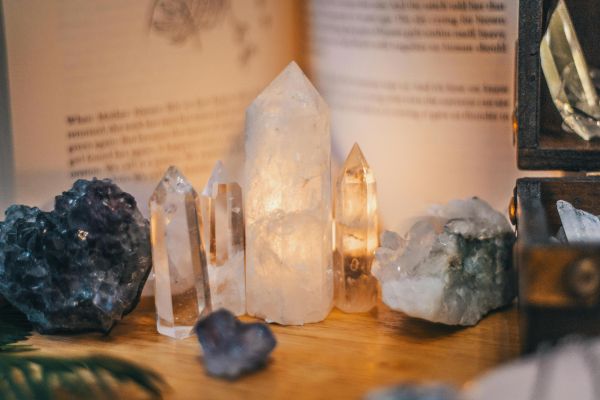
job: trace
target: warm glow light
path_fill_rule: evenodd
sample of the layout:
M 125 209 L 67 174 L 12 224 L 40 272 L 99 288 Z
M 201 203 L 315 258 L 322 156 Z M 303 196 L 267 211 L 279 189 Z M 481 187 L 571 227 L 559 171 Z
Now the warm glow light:
M 372 172 L 359 146 L 355 144 L 347 158 L 336 183 L 334 215 L 335 219 L 335 241 L 336 245 L 334 256 L 335 286 L 335 303 L 337 307 L 346 312 L 362 312 L 370 310 L 375 304 L 377 297 L 377 283 L 370 271 L 375 249 L 379 246 L 376 189 L 376 183 Z

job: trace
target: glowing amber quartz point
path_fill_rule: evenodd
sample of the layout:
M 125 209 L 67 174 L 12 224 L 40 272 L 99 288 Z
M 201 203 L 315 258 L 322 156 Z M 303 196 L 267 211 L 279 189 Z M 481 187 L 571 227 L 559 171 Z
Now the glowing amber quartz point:
M 376 183 L 372 172 L 359 146 L 355 144 L 345 162 L 336 183 L 334 212 L 335 224 L 335 249 L 334 258 L 335 306 L 345 312 L 367 312 L 375 306 L 377 298 L 377 280 L 371 275 L 371 266 L 378 243 L 378 224 L 376 190 Z
M 164 335 L 179 339 L 191 336 L 193 327 L 198 319 L 211 311 L 211 302 L 206 259 L 202 244 L 201 233 L 201 220 L 199 198 L 192 186 L 175 167 L 170 167 L 156 188 L 149 202 L 151 217 L 152 258 L 155 277 L 155 299 L 158 332 Z

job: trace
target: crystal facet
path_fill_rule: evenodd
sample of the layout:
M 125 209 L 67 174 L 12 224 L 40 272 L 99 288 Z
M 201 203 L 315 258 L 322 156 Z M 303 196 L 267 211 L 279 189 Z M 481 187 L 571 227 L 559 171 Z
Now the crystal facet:
M 345 162 L 336 184 L 334 215 L 335 221 L 335 244 L 334 261 L 335 305 L 344 312 L 367 312 L 376 304 L 377 296 L 377 280 L 371 275 L 371 266 L 379 241 L 376 193 L 376 183 L 372 172 L 359 146 L 355 144 Z
M 567 127 L 586 140 L 600 136 L 600 105 L 597 92 L 570 16 L 564 0 L 559 0 L 557 5 L 550 19 L 548 27 L 540 45 L 541 63 L 544 74 L 551 96 Z
M 148 221 L 144 219 L 134 198 L 109 180 L 77 180 L 71 189 L 56 197 L 54 210 L 46 213 L 38 208 L 15 204 L 6 210 L 6 220 L 0 223 L 0 295 L 25 314 L 39 332 L 45 333 L 98 331 L 107 332 L 126 314 L 133 310 L 138 302 L 144 284 L 151 270 L 150 232 Z
M 170 167 L 156 188 L 150 200 L 152 251 L 155 280 L 155 298 L 157 317 L 157 326 L 159 333 L 179 339 L 191 336 L 193 327 L 199 317 L 211 311 L 211 303 L 206 260 L 201 238 L 201 219 L 198 195 L 191 185 L 175 167 Z
M 245 191 L 247 279 L 247 310 L 249 314 L 282 324 L 299 324 L 322 321 L 331 309 L 333 297 L 330 154 L 329 110 L 323 99 L 295 63 L 291 63 L 250 105 L 246 113 L 246 173 Z
M 246 305 L 245 296 L 245 276 L 244 223 L 242 197 L 242 191 L 239 184 L 229 181 L 223 164 L 218 161 L 207 184 L 202 193 L 201 200 L 204 231 L 203 235 L 209 275 L 212 305 L 214 309 L 225 308 L 237 315 L 245 314 Z
M 474 325 L 488 312 L 509 303 L 515 296 L 515 272 L 511 263 L 514 234 L 506 218 L 486 203 L 476 198 L 465 200 L 456 200 L 433 210 L 431 215 L 416 221 L 405 239 L 392 232 L 383 232 L 381 247 L 376 252 L 376 261 L 373 266 L 373 273 L 382 285 L 382 299 L 389 307 L 415 317 L 451 325 Z
M 265 366 L 270 354 L 276 346 L 276 339 L 267 325 L 260 323 L 242 323 L 230 312 L 224 309 L 220 309 L 199 321 L 195 327 L 195 331 L 203 350 L 203 359 L 207 372 L 211 375 L 229 379 L 234 379 L 244 374 L 259 370 Z
M 562 223 L 562 227 L 564 231 L 563 235 L 569 243 L 586 242 L 592 243 L 596 242 L 600 242 L 600 218 L 585 211 L 577 209 L 567 202 L 560 199 L 557 203 L 557 209 Z

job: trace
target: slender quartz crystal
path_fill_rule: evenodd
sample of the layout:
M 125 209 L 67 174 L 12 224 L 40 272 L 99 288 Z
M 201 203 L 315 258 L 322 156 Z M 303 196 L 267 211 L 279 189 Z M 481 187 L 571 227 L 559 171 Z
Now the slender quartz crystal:
M 378 225 L 376 191 L 376 183 L 372 172 L 359 146 L 355 144 L 347 158 L 336 183 L 334 214 L 335 222 L 335 241 L 336 247 L 334 255 L 335 291 L 335 305 L 344 312 L 367 312 L 376 304 L 377 296 L 377 280 L 371 275 L 371 266 L 378 243 Z
M 246 255 L 247 313 L 270 321 L 285 324 L 299 324 L 322 321 L 331 310 L 333 297 L 331 199 L 329 110 L 325 102 L 297 65 L 292 62 L 250 105 L 246 113 L 246 158 L 245 173 Z
M 204 230 L 203 235 L 209 275 L 212 305 L 214 309 L 225 308 L 237 315 L 243 315 L 246 309 L 245 290 L 245 273 L 244 228 L 242 193 L 240 185 L 229 180 L 227 173 L 222 163 L 218 161 L 213 170 L 210 178 L 202 193 L 201 199 L 202 213 L 202 218 L 204 222 Z
M 564 0 L 559 0 L 557 5 L 549 21 L 549 25 L 540 45 L 541 64 L 548 87 L 554 103 L 560 113 L 567 128 L 573 131 L 586 140 L 600 136 L 600 105 L 596 88 L 594 84 L 573 24 Z
M 155 298 L 157 317 L 157 326 L 159 333 L 179 339 L 190 336 L 195 322 L 211 310 L 211 304 L 207 265 L 201 237 L 201 219 L 198 195 L 191 185 L 175 167 L 170 167 L 156 188 L 150 200 L 152 253 L 155 278 Z

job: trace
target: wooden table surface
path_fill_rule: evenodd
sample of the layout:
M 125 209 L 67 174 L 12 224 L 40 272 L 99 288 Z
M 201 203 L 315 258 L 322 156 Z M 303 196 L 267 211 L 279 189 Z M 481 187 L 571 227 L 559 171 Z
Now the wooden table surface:
M 412 319 L 381 305 L 368 314 L 347 314 L 334 310 L 324 322 L 297 327 L 272 326 L 278 341 L 270 363 L 265 370 L 233 382 L 224 381 L 206 376 L 201 363 L 200 349 L 195 337 L 179 341 L 162 336 L 156 332 L 154 309 L 151 299 L 144 299 L 138 308 L 115 327 L 109 336 L 94 334 L 67 336 L 43 336 L 35 334 L 28 342 L 40 348 L 41 353 L 67 356 L 100 353 L 118 356 L 152 368 L 163 375 L 169 386 L 165 394 L 165 399 L 358 399 L 371 389 L 400 382 L 434 380 L 461 385 L 493 367 L 518 356 L 519 342 L 517 310 L 515 305 L 493 313 L 473 328 L 453 328 Z

